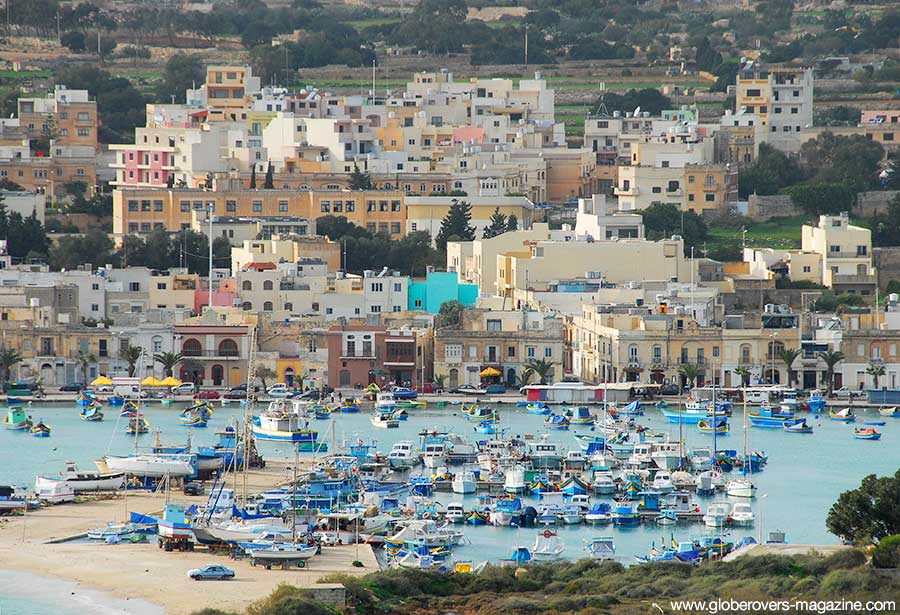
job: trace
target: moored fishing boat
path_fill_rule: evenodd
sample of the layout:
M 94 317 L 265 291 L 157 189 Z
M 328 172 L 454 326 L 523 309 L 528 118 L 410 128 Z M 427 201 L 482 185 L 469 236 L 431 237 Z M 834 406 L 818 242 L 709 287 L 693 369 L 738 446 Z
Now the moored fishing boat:
M 93 393 L 89 391 L 82 391 L 76 398 L 76 404 L 79 406 L 90 406 L 99 405 L 99 402 Z
M 496 420 L 500 417 L 492 407 L 473 405 L 467 409 L 463 407 L 462 411 L 469 421 L 476 422 L 481 422 L 487 420 Z
M 44 438 L 49 437 L 51 433 L 51 427 L 43 422 L 44 421 L 40 420 L 31 427 L 30 432 L 33 437 L 37 437 Z
M 497 433 L 496 421 L 490 420 L 479 422 L 473 429 L 477 433 L 491 435 Z
M 896 407 L 889 407 L 887 408 L 883 408 L 879 409 L 879 413 L 881 416 L 892 417 L 900 417 L 900 408 Z
M 467 515 L 461 502 L 452 502 L 447 505 L 445 514 L 445 518 L 448 522 L 456 524 L 465 523 Z
M 139 434 L 144 434 L 148 432 L 150 428 L 150 422 L 143 416 L 138 415 L 130 417 L 125 430 L 126 434 L 134 435 Z
M 730 517 L 733 507 L 729 502 L 722 501 L 720 502 L 713 502 L 709 505 L 706 513 L 703 517 L 703 521 L 706 527 L 717 528 L 723 527 L 729 523 L 732 517 Z
M 815 390 L 804 403 L 808 411 L 816 413 L 822 412 L 826 406 L 826 400 Z
M 593 425 L 595 421 L 595 416 L 591 413 L 589 408 L 582 406 L 578 407 L 571 407 L 566 409 L 565 416 L 571 425 Z
M 370 418 L 370 423 L 375 427 L 384 429 L 399 428 L 399 420 L 392 418 L 392 414 L 387 412 L 375 413 Z
M 698 430 L 702 433 L 707 434 L 712 434 L 714 430 L 716 435 L 727 435 L 730 431 L 730 427 L 726 417 L 716 417 L 715 420 L 699 420 L 697 423 Z
M 803 419 L 798 422 L 791 424 L 783 424 L 783 431 L 787 433 L 795 433 L 804 434 L 813 433 L 813 427 L 807 424 L 806 419 Z
M 4 428 L 11 430 L 20 430 L 18 431 L 30 430 L 32 426 L 32 422 L 30 418 L 21 407 L 16 406 L 9 408 L 4 419 Z
M 617 414 L 625 416 L 643 416 L 644 412 L 643 412 L 640 401 L 634 400 L 623 407 L 617 410 Z
M 585 550 L 589 553 L 592 558 L 600 560 L 606 560 L 613 559 L 615 555 L 615 545 L 612 537 L 597 537 L 585 542 Z
M 257 440 L 284 441 L 298 444 L 301 450 L 309 451 L 318 448 L 324 448 L 324 443 L 320 446 L 317 442 L 318 438 L 318 432 L 307 428 L 307 421 L 283 406 L 282 408 L 270 408 L 264 411 L 257 417 L 253 417 L 252 431 Z
M 612 520 L 611 508 L 609 504 L 603 503 L 597 503 L 583 515 L 586 523 L 596 525 L 610 523 Z
M 559 430 L 569 430 L 570 420 L 563 415 L 551 414 L 545 419 L 544 424 L 548 429 Z
M 559 538 L 558 534 L 548 529 L 538 534 L 532 547 L 531 552 L 533 559 L 537 561 L 550 561 L 559 558 L 565 549 L 565 545 Z
M 855 422 L 856 418 L 855 414 L 852 412 L 851 408 L 848 407 L 838 411 L 829 410 L 829 417 L 833 420 L 841 422 Z
M 551 412 L 551 408 L 547 405 L 542 403 L 528 403 L 526 406 L 526 410 L 528 414 L 543 415 L 549 414 Z
M 859 428 L 853 430 L 853 436 L 855 439 L 866 440 L 879 440 L 881 436 L 881 433 L 871 427 L 865 427 Z
M 756 413 L 750 413 L 747 415 L 750 425 L 757 427 L 772 427 L 776 428 L 781 427 L 785 424 L 791 424 L 799 420 L 790 412 L 770 406 L 761 406 Z
M 354 399 L 343 399 L 338 409 L 342 413 L 358 413 L 360 410 L 360 405 L 358 401 Z
M 97 422 L 102 421 L 104 417 L 104 413 L 100 411 L 97 407 L 89 406 L 81 409 L 80 416 L 81 420 L 89 422 Z

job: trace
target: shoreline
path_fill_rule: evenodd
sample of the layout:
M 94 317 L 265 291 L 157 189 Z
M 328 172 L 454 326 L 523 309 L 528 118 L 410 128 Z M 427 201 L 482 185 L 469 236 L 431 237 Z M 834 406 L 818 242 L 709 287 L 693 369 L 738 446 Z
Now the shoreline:
M 166 609 L 161 605 L 142 599 L 123 599 L 110 593 L 86 587 L 82 583 L 58 577 L 45 576 L 23 571 L 0 568 L 0 584 L 4 587 L 5 596 L 29 600 L 50 605 L 60 605 L 75 613 L 87 615 L 166 615 Z

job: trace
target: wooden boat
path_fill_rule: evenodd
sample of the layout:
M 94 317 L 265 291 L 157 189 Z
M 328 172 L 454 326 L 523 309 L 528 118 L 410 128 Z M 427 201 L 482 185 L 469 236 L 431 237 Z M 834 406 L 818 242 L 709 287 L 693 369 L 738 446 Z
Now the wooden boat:
M 103 420 L 104 414 L 98 408 L 94 407 L 85 407 L 80 413 L 80 418 L 85 421 L 90 422 L 99 422 Z
M 348 399 L 344 399 L 341 403 L 339 410 L 342 413 L 358 413 L 360 409 L 359 403 L 355 400 Z
M 38 423 L 31 427 L 30 432 L 33 437 L 39 437 L 44 438 L 49 437 L 51 433 L 51 429 L 49 425 L 42 422 L 44 421 L 39 421 Z
M 717 435 L 727 435 L 730 431 L 730 426 L 725 418 L 726 417 L 717 417 L 714 427 L 712 422 L 708 420 L 699 420 L 697 424 L 698 429 L 701 433 L 712 434 L 714 430 Z
M 838 411 L 829 410 L 829 415 L 832 420 L 844 422 L 855 422 L 856 418 L 851 409 L 849 407 Z
M 126 428 L 126 433 L 131 435 L 148 433 L 150 426 L 149 420 L 142 416 L 135 416 L 129 418 L 128 424 Z
M 9 408 L 4 420 L 4 428 L 11 430 L 17 430 L 22 431 L 31 429 L 32 425 L 32 421 L 21 407 L 15 406 L 10 408 Z
M 881 416 L 892 417 L 900 417 L 900 408 L 896 407 L 885 408 L 879 409 L 879 413 Z
M 545 419 L 544 424 L 548 429 L 561 430 L 568 430 L 570 423 L 569 419 L 563 415 L 551 414 Z
M 370 418 L 370 422 L 374 427 L 387 429 L 399 427 L 399 421 L 391 417 L 390 413 L 378 413 L 380 414 L 375 414 Z
M 784 433 L 795 433 L 804 434 L 813 433 L 813 428 L 807 424 L 805 418 L 800 421 L 792 424 L 786 424 L 782 426 Z
M 793 413 L 771 406 L 761 406 L 756 413 L 749 413 L 747 417 L 751 425 L 757 427 L 781 427 L 786 424 L 791 424 L 797 420 Z
M 545 415 L 550 413 L 552 411 L 548 405 L 539 403 L 529 403 L 525 406 L 528 414 Z
M 853 434 L 854 438 L 864 440 L 880 440 L 881 434 L 873 428 L 867 428 L 862 428 L 854 429 Z
M 102 473 L 95 471 L 80 471 L 74 462 L 65 462 L 66 470 L 57 476 L 38 476 L 35 483 L 37 491 L 45 487 L 63 484 L 71 488 L 75 494 L 88 492 L 117 490 L 123 486 L 126 474 L 122 471 Z

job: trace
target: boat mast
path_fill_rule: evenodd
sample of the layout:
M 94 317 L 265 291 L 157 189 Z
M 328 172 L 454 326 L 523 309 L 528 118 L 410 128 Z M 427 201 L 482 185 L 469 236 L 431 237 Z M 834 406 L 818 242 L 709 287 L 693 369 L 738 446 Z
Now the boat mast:
M 711 460 L 711 465 L 715 466 L 715 462 L 717 455 L 717 433 L 716 420 L 717 416 L 716 407 L 716 386 L 713 382 L 711 403 L 712 411 L 712 416 L 711 420 L 713 428 L 712 430 L 713 434 L 713 452 Z
M 256 359 L 257 327 L 255 323 L 249 327 L 248 339 L 249 353 L 246 394 L 243 421 L 242 490 L 242 506 L 246 509 L 248 496 L 247 491 L 251 444 L 250 440 L 252 436 L 250 426 L 253 415 L 253 409 L 256 399 L 255 389 L 256 371 Z M 237 455 L 237 444 L 235 454 Z

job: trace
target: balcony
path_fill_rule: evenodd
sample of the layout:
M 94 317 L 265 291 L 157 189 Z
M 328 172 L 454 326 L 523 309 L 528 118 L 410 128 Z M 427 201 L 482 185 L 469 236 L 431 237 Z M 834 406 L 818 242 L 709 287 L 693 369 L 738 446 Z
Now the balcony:
M 616 187 L 614 190 L 614 194 L 617 196 L 631 196 L 638 197 L 641 193 L 641 189 L 635 186 L 633 186 L 627 189 Z
M 839 285 L 873 285 L 876 283 L 876 279 L 875 275 L 869 274 L 862 275 L 860 274 L 832 274 L 831 281 L 832 286 Z
M 204 350 L 182 349 L 182 354 L 185 359 L 204 360 L 242 360 L 238 350 L 223 349 L 219 350 Z

